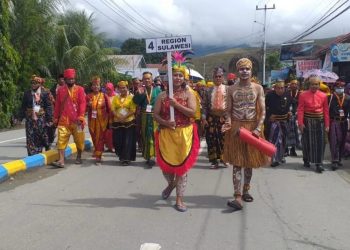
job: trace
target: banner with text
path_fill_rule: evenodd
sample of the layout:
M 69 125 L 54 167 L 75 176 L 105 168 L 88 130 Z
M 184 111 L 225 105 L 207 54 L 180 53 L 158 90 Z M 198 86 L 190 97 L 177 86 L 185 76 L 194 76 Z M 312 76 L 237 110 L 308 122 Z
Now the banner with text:
M 340 43 L 336 44 L 333 44 L 331 47 L 331 61 L 334 62 L 341 62 L 350 61 L 350 43 Z
M 146 39 L 146 53 L 164 52 L 177 51 L 187 50 L 191 50 L 192 46 L 191 36 L 189 35 L 184 35 L 186 36 L 172 37 L 166 37 L 160 38 Z
M 302 77 L 303 73 L 304 72 L 313 69 L 321 69 L 321 60 L 300 60 L 296 61 L 296 71 L 297 77 Z

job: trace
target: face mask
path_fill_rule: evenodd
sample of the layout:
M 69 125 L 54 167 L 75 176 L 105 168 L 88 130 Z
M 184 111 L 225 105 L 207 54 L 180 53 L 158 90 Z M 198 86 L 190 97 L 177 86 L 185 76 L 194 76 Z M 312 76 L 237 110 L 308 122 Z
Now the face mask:
M 344 92 L 344 88 L 336 88 L 335 91 L 337 94 L 343 94 Z

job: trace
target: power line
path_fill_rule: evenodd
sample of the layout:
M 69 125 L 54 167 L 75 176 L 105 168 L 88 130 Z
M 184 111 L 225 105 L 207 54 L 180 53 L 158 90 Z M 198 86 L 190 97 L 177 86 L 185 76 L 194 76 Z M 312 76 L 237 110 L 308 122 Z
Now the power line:
M 117 10 L 112 7 L 114 10 L 118 11 L 123 14 L 126 18 L 122 17 L 127 21 L 129 22 L 131 21 L 138 25 L 148 32 L 156 34 L 156 33 L 164 35 L 163 33 L 150 27 L 149 27 L 143 23 L 136 19 L 121 7 L 115 2 L 111 0 L 109 0 L 110 3 L 118 9 L 119 10 Z M 101 0 L 104 2 L 105 2 L 105 0 Z
M 350 0 L 347 0 L 339 6 L 334 10 L 328 14 L 326 16 L 325 14 L 315 23 L 310 27 L 298 35 L 289 40 L 290 41 L 298 41 L 308 35 L 319 29 L 317 29 L 313 31 L 311 30 L 313 29 L 317 26 L 319 25 L 333 14 L 348 2 Z M 329 9 L 328 9 L 326 13 L 330 11 L 335 5 L 334 5 Z M 334 19 L 333 17 L 330 21 Z M 326 22 L 326 24 L 328 23 L 330 22 Z M 320 26 L 323 27 L 324 25 Z M 337 4 L 339 2 L 338 0 Z M 337 14 L 336 18 L 338 16 Z M 313 32 L 308 32 L 311 31 Z
M 137 26 L 129 20 L 127 19 L 129 18 L 126 18 L 113 8 L 113 6 L 109 5 L 111 4 L 105 1 L 106 0 L 101 0 L 104 5 L 108 8 L 110 9 L 116 14 L 127 22 L 131 24 L 133 27 L 146 34 L 150 32 L 149 31 L 143 28 L 142 30 L 141 28 Z
M 295 41 L 298 41 L 307 36 L 313 33 L 321 28 L 339 16 L 344 13 L 348 10 L 350 9 L 350 6 L 347 7 L 335 16 L 320 26 L 311 31 L 304 35 L 299 38 Z
M 129 29 L 123 25 L 113 19 L 107 15 L 103 12 L 98 9 L 97 7 L 92 4 L 87 0 L 82 0 L 84 1 L 93 8 L 108 19 L 114 23 L 125 29 L 131 33 L 136 35 L 138 36 L 140 35 L 135 32 Z
M 158 30 L 163 32 L 165 34 L 170 34 L 170 33 L 160 28 L 159 27 L 152 23 L 141 15 L 140 13 L 129 4 L 124 0 L 122 1 L 132 10 L 140 17 L 148 23 Z

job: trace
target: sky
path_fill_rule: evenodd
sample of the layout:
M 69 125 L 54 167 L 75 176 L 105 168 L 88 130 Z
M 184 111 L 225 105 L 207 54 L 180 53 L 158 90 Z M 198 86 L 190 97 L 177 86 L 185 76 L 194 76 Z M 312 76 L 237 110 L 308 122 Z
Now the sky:
M 256 10 L 256 6 L 263 8 L 264 6 L 271 7 L 275 4 L 275 9 L 266 11 L 266 40 L 268 44 L 279 44 L 287 42 L 313 25 L 323 16 L 342 4 L 346 3 L 330 17 L 338 13 L 350 4 L 349 0 L 243 0 L 239 1 L 235 0 L 116 0 L 70 0 L 65 9 L 83 10 L 89 14 L 93 14 L 96 31 L 105 33 L 107 37 L 122 40 L 130 38 L 158 38 L 167 36 L 192 35 L 192 44 L 207 46 L 226 46 L 231 47 L 244 43 L 254 46 L 260 46 L 264 38 L 263 26 L 264 20 L 264 10 Z M 350 32 L 350 9 L 325 26 L 302 40 L 310 40 L 318 38 L 332 37 Z

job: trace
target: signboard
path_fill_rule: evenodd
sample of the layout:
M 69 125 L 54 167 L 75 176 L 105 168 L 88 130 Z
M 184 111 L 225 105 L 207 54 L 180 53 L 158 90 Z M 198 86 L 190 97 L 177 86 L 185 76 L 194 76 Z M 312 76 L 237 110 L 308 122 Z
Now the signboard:
M 331 52 L 331 62 L 341 62 L 350 61 L 350 43 L 339 43 L 337 44 L 333 44 L 331 47 L 330 54 Z
M 297 77 L 302 77 L 303 73 L 303 72 L 314 69 L 321 69 L 321 64 L 322 64 L 321 60 L 300 60 L 296 61 L 296 73 Z
M 313 46 L 314 41 L 307 41 L 303 42 L 293 43 L 283 44 L 281 45 L 280 60 L 280 61 L 291 60 L 296 57 L 309 56 L 312 54 L 313 48 L 314 44 Z
M 329 50 L 328 52 L 326 52 L 325 58 L 324 60 L 322 69 L 325 70 L 332 72 L 333 70 L 333 64 L 331 60 L 331 55 Z
M 286 80 L 288 78 L 289 70 L 291 69 L 287 68 L 286 69 L 278 70 L 271 70 L 271 81 L 284 80 Z
M 186 35 L 185 36 L 169 37 L 146 39 L 146 53 L 166 52 L 177 51 L 186 50 L 190 50 L 192 47 L 191 35 Z
M 172 59 L 171 52 L 174 51 L 190 50 L 192 47 L 191 35 L 184 35 L 186 36 L 169 37 L 146 39 L 146 53 L 167 52 L 167 63 L 168 61 L 167 70 L 168 76 L 171 76 L 172 72 Z M 173 81 L 172 77 L 168 77 L 169 98 L 173 98 Z M 175 122 L 174 111 L 174 107 L 170 105 L 170 120 Z

